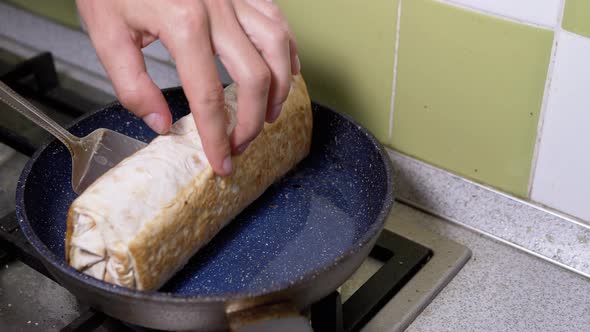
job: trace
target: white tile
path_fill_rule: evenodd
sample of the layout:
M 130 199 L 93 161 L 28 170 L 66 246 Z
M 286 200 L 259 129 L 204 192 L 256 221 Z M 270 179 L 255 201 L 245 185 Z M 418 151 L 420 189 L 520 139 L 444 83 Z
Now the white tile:
M 537 162 L 532 187 L 531 198 L 536 201 L 588 221 L 590 221 L 590 39 L 566 32 L 562 32 L 557 51 L 556 59 L 547 107 L 544 118 Z
M 549 27 L 556 27 L 558 20 L 558 16 L 561 0 L 442 0 L 443 2 L 452 3 L 501 16 L 515 20 L 521 21 L 538 25 Z

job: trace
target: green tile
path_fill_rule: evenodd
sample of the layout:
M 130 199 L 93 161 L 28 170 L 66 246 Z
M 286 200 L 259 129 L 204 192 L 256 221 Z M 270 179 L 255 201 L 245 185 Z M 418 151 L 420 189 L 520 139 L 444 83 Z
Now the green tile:
M 392 80 L 395 39 L 395 31 L 397 24 L 397 0 L 374 0 L 369 7 L 364 1 L 352 0 L 277 0 L 297 38 L 304 76 L 309 86 L 311 97 L 315 100 L 332 106 L 339 111 L 349 114 L 372 132 L 382 141 L 388 141 L 389 117 L 391 102 Z
M 590 38 L 590 1 L 586 0 L 567 0 L 566 2 L 563 23 L 563 28 L 566 30 L 586 36 Z
M 400 31 L 400 44 L 392 145 L 395 149 L 456 173 L 520 196 L 526 196 L 539 116 L 552 44 L 553 32 L 490 17 L 431 0 L 403 1 Z
M 8 2 L 39 15 L 46 17 L 57 22 L 68 26 L 72 28 L 79 28 L 80 26 L 77 15 L 76 5 L 74 0 L 8 0 Z

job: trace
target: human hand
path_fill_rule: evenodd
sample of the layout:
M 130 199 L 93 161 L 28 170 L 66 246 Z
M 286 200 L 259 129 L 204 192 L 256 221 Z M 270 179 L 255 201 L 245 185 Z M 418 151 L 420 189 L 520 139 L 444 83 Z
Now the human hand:
M 158 39 L 169 51 L 177 66 L 177 70 L 203 143 L 205 153 L 214 171 L 221 176 L 232 173 L 231 154 L 241 154 L 261 130 L 265 121 L 273 122 L 279 115 L 282 104 L 286 99 L 290 89 L 291 77 L 301 71 L 295 39 L 278 7 L 268 0 L 77 0 L 77 5 L 99 58 L 111 80 L 118 98 L 125 107 L 141 118 L 156 132 L 163 134 L 169 130 L 171 123 L 171 115 L 162 93 L 148 75 L 141 49 Z M 226 133 L 227 123 L 224 107 L 224 94 L 214 60 L 214 54 L 218 56 L 237 86 L 238 100 L 237 126 L 229 138 Z

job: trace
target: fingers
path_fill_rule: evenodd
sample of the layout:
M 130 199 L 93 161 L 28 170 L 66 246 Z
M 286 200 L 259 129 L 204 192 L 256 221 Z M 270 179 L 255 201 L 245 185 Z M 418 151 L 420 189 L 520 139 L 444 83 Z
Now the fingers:
M 236 0 L 235 2 L 237 16 L 239 21 L 245 32 L 255 46 L 259 51 L 271 72 L 271 84 L 268 103 L 268 111 L 265 118 L 269 122 L 274 122 L 279 116 L 283 103 L 286 99 L 290 90 L 292 71 L 290 57 L 289 35 L 284 29 L 282 25 L 270 19 L 251 6 L 246 1 L 240 0 Z
M 300 74 L 301 70 L 301 65 L 300 60 L 298 54 L 298 50 L 294 37 L 292 33 L 290 33 L 290 37 L 289 42 L 290 49 L 291 69 L 293 75 L 297 75 Z
M 233 6 L 230 1 L 222 0 L 208 1 L 212 32 L 212 40 L 217 54 L 237 86 L 238 102 L 237 124 L 231 136 L 231 141 L 234 153 L 239 154 L 243 152 L 254 138 L 259 134 L 263 127 L 266 115 L 271 78 L 271 74 L 265 62 L 250 41 L 242 29 L 236 18 Z
M 267 0 L 242 0 L 244 1 L 271 20 L 281 25 L 284 31 L 286 31 L 289 37 L 289 43 L 291 66 L 291 71 L 294 76 L 300 73 L 301 66 L 300 61 L 298 55 L 298 49 L 295 37 L 288 25 L 287 21 L 283 14 L 278 6 L 271 1 Z
M 111 80 L 118 98 L 123 106 L 145 121 L 147 125 L 159 134 L 164 134 L 170 129 L 172 119 L 168 106 L 160 90 L 155 84 L 147 73 L 144 59 L 139 46 L 131 37 L 127 30 L 123 27 L 119 29 L 112 28 L 93 35 L 93 29 L 88 29 L 91 36 L 99 58 Z
M 290 90 L 291 74 L 300 72 L 295 40 L 277 6 L 268 1 L 242 0 L 201 0 L 197 1 L 158 2 L 153 6 L 146 6 L 147 15 L 138 15 L 133 6 L 127 6 L 113 0 L 107 11 L 100 1 L 93 1 L 81 11 L 83 16 L 92 18 L 88 28 L 97 52 L 113 83 L 116 92 L 123 105 L 142 118 L 158 133 L 165 133 L 170 127 L 171 117 L 166 103 L 160 91 L 148 75 L 140 48 L 158 36 L 173 57 L 208 159 L 214 171 L 221 176 L 232 172 L 231 153 L 242 153 L 249 143 L 260 133 L 265 121 L 274 121 Z M 237 125 L 230 137 L 226 134 L 227 121 L 224 109 L 224 95 L 213 57 L 214 53 L 218 55 L 237 85 L 238 103 Z
M 169 34 L 163 32 L 161 39 L 168 49 L 175 61 L 181 82 L 202 141 L 204 150 L 209 162 L 216 174 L 221 175 L 229 175 L 232 171 L 232 165 L 229 139 L 226 132 L 227 122 L 226 118 L 223 88 L 219 79 L 210 42 L 209 23 L 206 10 L 200 1 L 195 1 L 190 8 L 183 7 L 177 14 L 174 20 L 176 24 L 174 28 L 169 30 Z

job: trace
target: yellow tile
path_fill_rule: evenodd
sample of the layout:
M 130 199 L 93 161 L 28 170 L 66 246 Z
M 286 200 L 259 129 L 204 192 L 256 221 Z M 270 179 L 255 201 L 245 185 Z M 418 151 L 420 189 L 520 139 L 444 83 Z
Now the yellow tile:
M 395 149 L 456 173 L 520 196 L 526 196 L 539 116 L 552 45 L 553 32 L 519 24 L 476 13 L 431 0 L 403 1 L 400 34 L 400 46 L 392 144 Z
M 304 77 L 309 85 L 310 93 L 314 100 L 333 106 L 337 110 L 349 114 L 384 142 L 388 142 L 389 117 L 391 102 L 392 80 L 396 26 L 397 22 L 397 1 L 373 0 L 369 6 L 365 1 L 345 0 L 278 0 L 277 2 L 287 17 L 298 41 Z
M 566 3 L 564 16 L 563 23 L 563 28 L 566 30 L 586 36 L 586 37 L 590 37 L 590 1 L 586 0 L 567 0 Z
M 77 15 L 76 5 L 74 0 L 8 0 L 8 2 L 30 11 L 38 15 L 44 16 L 57 22 L 73 28 L 79 28 L 80 26 Z

